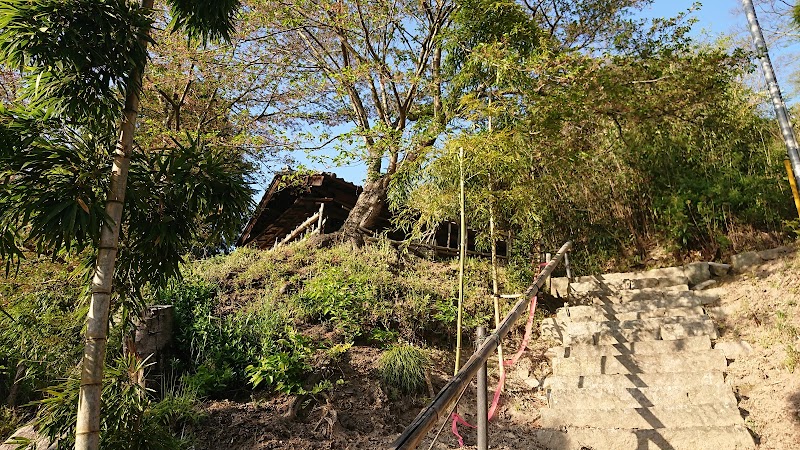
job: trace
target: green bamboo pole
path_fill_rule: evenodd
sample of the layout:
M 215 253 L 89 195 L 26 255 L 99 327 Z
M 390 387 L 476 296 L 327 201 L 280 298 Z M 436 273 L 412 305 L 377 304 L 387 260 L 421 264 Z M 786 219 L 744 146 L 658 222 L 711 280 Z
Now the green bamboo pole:
M 457 324 L 456 349 L 454 374 L 458 373 L 460 366 L 460 359 L 462 344 L 462 327 L 465 275 L 465 267 L 467 238 L 466 213 L 465 211 L 466 205 L 464 163 L 464 149 L 463 146 L 459 148 L 460 198 L 460 243 L 459 266 L 459 292 L 458 301 Z

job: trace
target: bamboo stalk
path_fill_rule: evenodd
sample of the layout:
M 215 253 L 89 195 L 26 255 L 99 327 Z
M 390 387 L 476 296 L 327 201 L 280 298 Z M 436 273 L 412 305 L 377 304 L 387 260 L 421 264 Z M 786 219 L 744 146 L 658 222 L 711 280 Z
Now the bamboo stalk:
M 490 200 L 489 208 L 490 214 L 490 229 L 491 251 L 492 279 L 494 316 L 495 322 L 495 330 L 499 329 L 500 321 L 499 285 L 498 276 L 498 264 L 497 251 L 496 232 L 494 214 L 495 214 L 493 201 Z M 499 365 L 499 371 L 501 378 L 505 373 L 503 351 L 502 344 L 499 344 L 497 350 Z
M 459 371 L 439 392 L 427 407 L 422 410 L 412 422 L 395 441 L 387 448 L 391 450 L 406 450 L 416 448 L 423 439 L 428 431 L 441 419 L 448 416 L 451 408 L 458 400 L 465 387 L 476 374 L 479 368 L 494 352 L 496 347 L 512 328 L 518 319 L 527 312 L 531 298 L 539 292 L 546 279 L 563 259 L 564 255 L 572 248 L 572 242 L 566 242 L 552 260 L 536 278 L 531 286 L 527 288 L 521 299 L 517 302 L 508 315 L 502 321 L 498 330 L 491 334 Z
M 110 182 L 105 204 L 105 213 L 110 220 L 103 222 L 94 273 L 91 285 L 91 300 L 87 317 L 78 406 L 75 442 L 75 450 L 98 450 L 100 440 L 100 422 L 102 383 L 107 343 L 109 315 L 116 258 L 131 155 L 133 150 L 133 141 L 140 100 L 140 89 L 144 74 L 136 70 L 131 77 L 133 81 L 126 96 L 119 138 L 115 149 Z M 154 0 L 142 0 L 142 8 L 152 9 Z M 147 46 L 146 36 L 140 44 Z M 149 35 L 150 29 L 144 34 Z
M 465 210 L 466 206 L 465 189 L 464 160 L 464 147 L 459 147 L 460 199 L 460 243 L 459 266 L 459 294 L 458 299 L 456 349 L 454 374 L 459 372 L 460 366 L 460 358 L 462 343 L 462 323 L 465 279 L 464 281 L 467 239 L 466 214 Z
M 795 204 L 799 217 L 800 215 L 800 193 L 798 193 L 798 188 L 797 183 L 792 170 L 791 163 L 788 159 L 784 159 L 784 164 L 786 168 Z

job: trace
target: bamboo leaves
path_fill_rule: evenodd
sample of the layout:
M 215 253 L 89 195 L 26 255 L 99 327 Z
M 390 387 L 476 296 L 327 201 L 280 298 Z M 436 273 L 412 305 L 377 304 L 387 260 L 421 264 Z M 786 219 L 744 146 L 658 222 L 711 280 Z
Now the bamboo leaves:
M 116 119 L 122 104 L 122 93 L 129 88 L 138 89 L 137 82 L 129 77 L 133 69 L 142 70 L 148 57 L 144 44 L 150 40 L 145 35 L 151 24 L 150 11 L 128 0 L 70 0 L 66 2 L 51 0 L 39 0 L 27 2 L 0 0 L 0 60 L 12 67 L 25 68 L 26 78 L 21 94 L 35 107 L 53 114 L 65 114 L 77 122 L 88 118 L 110 120 Z

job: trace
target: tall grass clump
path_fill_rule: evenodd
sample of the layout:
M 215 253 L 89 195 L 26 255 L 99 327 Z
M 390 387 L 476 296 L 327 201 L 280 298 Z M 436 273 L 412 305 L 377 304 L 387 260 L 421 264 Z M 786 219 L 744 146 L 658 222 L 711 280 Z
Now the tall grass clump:
M 403 394 L 410 394 L 418 392 L 425 386 L 425 373 L 430 363 L 430 359 L 424 350 L 411 344 L 397 344 L 383 353 L 379 360 L 379 369 L 382 381 L 390 390 L 396 390 Z

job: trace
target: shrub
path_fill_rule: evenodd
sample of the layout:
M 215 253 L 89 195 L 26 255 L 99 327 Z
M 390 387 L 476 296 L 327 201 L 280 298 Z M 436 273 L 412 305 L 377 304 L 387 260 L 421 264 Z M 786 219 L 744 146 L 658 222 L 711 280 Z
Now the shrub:
M 16 405 L 23 405 L 41 398 L 41 391 L 49 386 L 54 380 L 62 377 L 79 363 L 82 352 L 81 329 L 85 321 L 86 310 L 81 303 L 81 290 L 76 281 L 70 277 L 68 265 L 55 263 L 45 258 L 37 259 L 33 257 L 22 261 L 16 276 L 0 279 L 0 370 L 0 398 L 7 398 L 15 382 L 17 386 Z M 17 378 L 19 367 L 22 377 Z
M 309 369 L 308 360 L 312 351 L 311 341 L 296 332 L 284 308 L 268 305 L 258 308 L 246 308 L 224 315 L 218 314 L 215 310 L 218 301 L 217 286 L 198 279 L 187 279 L 174 284 L 159 293 L 159 300 L 174 304 L 176 324 L 175 340 L 176 366 L 179 371 L 186 372 L 181 382 L 201 396 L 217 396 L 243 386 L 249 381 L 255 386 L 266 385 L 280 391 L 295 391 L 302 383 L 302 377 Z
M 256 365 L 250 365 L 246 367 L 246 372 L 253 387 L 257 387 L 263 384 L 270 386 L 276 391 L 288 394 L 293 393 L 301 393 L 303 389 L 303 380 L 305 376 L 311 369 L 309 362 L 313 352 L 309 339 L 299 334 L 287 326 L 284 338 L 278 339 L 270 352 L 261 357 Z
M 420 391 L 425 385 L 425 374 L 430 361 L 425 351 L 411 344 L 398 344 L 383 353 L 379 361 L 379 369 L 382 381 L 390 390 L 394 389 L 404 394 L 411 394 Z
M 148 397 L 146 390 L 138 384 L 136 375 L 144 366 L 132 356 L 118 358 L 108 364 L 104 373 L 101 415 L 101 448 L 120 450 L 174 450 L 188 448 L 188 442 L 174 436 L 168 425 L 177 422 L 176 417 L 163 414 L 164 406 L 160 407 Z M 80 382 L 77 378 L 71 378 L 47 390 L 45 399 L 41 401 L 41 407 L 37 420 L 41 432 L 52 440 L 58 439 L 58 449 L 71 449 L 74 445 L 74 435 L 76 423 L 76 415 Z

